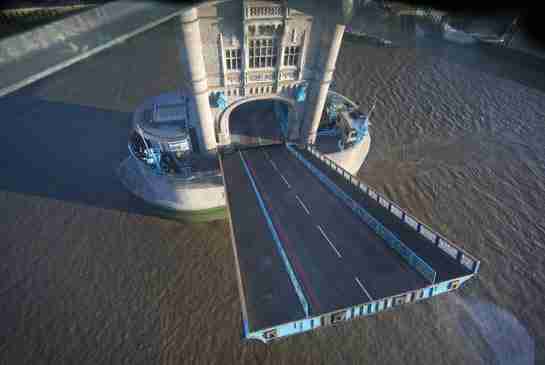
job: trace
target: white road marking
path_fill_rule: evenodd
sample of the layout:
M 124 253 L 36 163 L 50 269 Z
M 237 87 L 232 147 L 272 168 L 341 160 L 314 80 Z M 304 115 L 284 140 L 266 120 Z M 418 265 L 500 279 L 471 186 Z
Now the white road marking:
M 279 172 L 279 174 L 288 187 L 289 188 L 291 188 L 290 184 L 288 182 L 284 176 Z
M 329 239 L 321 227 L 322 226 L 317 225 L 317 227 L 323 236 L 336 253 L 339 258 L 341 258 L 342 257 L 340 253 L 337 249 Z
M 296 195 L 296 198 L 300 204 L 306 212 L 309 216 L 310 215 L 310 211 L 309 210 L 299 197 L 300 196 Z
M 358 277 L 355 277 L 355 279 L 358 284 L 368 297 L 370 300 L 374 300 L 373 299 L 369 293 L 366 289 L 361 282 Z
M 286 179 L 280 172 L 277 166 L 273 160 L 269 157 L 269 161 L 275 170 L 276 171 L 278 172 L 280 176 L 288 187 L 289 188 L 291 189 L 291 186 Z M 262 151 L 267 155 L 268 156 L 268 153 L 266 151 Z

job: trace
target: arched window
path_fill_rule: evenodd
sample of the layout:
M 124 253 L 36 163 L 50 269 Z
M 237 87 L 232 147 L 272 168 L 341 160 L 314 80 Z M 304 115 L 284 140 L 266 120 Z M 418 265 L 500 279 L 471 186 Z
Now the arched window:
M 291 41 L 292 43 L 296 43 L 297 39 L 297 32 L 295 28 L 293 28 L 291 34 Z

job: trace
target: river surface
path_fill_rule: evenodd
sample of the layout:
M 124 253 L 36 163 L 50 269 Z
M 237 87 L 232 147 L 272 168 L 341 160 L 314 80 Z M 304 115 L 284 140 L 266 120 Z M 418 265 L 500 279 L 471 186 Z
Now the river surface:
M 336 90 L 361 103 L 364 110 L 377 94 L 377 106 L 371 121 L 371 151 L 358 176 L 483 261 L 480 274 L 460 291 L 356 321 L 289 338 L 270 345 L 241 342 L 240 308 L 227 221 L 190 225 L 153 216 L 144 204 L 128 194 L 117 180 L 114 170 L 128 153 L 126 147 L 131 112 L 144 98 L 182 86 L 183 79 L 178 57 L 178 23 L 173 20 L 0 100 L 2 123 L 0 201 L 0 364 L 366 364 L 529 364 L 545 362 L 545 69 L 542 62 L 505 49 L 471 48 L 422 39 L 404 47 L 382 48 L 359 42 L 344 42 L 336 67 Z

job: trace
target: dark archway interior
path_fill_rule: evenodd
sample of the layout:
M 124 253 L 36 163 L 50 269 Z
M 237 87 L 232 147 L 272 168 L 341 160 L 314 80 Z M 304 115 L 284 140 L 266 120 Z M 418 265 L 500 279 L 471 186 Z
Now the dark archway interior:
M 287 110 L 287 105 L 281 101 L 271 100 L 256 100 L 242 104 L 232 111 L 229 118 L 229 128 L 231 136 L 231 140 L 233 144 L 244 144 L 244 145 L 281 143 L 284 139 L 279 116 L 279 112 Z

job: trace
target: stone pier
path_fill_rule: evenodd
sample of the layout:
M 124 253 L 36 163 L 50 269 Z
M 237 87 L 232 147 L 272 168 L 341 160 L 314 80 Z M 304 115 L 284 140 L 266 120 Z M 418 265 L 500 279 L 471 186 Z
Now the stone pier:
M 184 11 L 181 15 L 182 33 L 184 59 L 187 63 L 188 78 L 190 81 L 196 118 L 192 118 L 199 138 L 199 144 L 203 150 L 212 150 L 216 148 L 216 143 L 214 125 L 214 119 L 211 110 L 209 100 L 209 90 L 204 58 L 203 57 L 201 36 L 197 6 Z
M 326 100 L 330 84 L 332 80 L 336 62 L 344 33 L 345 25 L 341 24 L 335 24 L 332 38 L 322 46 L 316 68 L 314 71 L 314 76 L 309 83 L 309 91 L 305 106 L 305 111 L 301 133 L 301 142 L 311 144 L 315 142 L 321 117 Z

